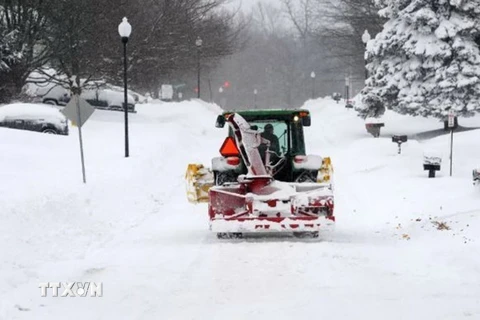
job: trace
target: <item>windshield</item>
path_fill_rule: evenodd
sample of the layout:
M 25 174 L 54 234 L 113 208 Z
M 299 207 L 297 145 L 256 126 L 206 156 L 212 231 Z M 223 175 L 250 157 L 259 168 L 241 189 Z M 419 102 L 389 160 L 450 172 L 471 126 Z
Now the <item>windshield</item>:
M 253 121 L 249 123 L 251 123 L 253 128 L 258 128 L 257 130 L 261 133 L 262 137 L 270 141 L 270 150 L 278 154 L 278 156 L 283 156 L 288 150 L 288 127 L 286 122 L 282 122 L 274 121 L 276 122 L 262 121 Z
M 260 120 L 252 120 L 248 121 L 252 129 L 258 130 L 258 132 L 262 134 L 263 137 L 271 141 L 270 151 L 274 151 L 281 157 L 289 153 L 290 156 L 295 155 L 305 155 L 305 149 L 303 131 L 303 127 L 300 122 L 295 123 L 293 122 L 274 120 L 268 120 L 262 119 Z M 231 128 L 229 128 L 229 135 L 233 137 L 233 132 Z M 273 127 L 273 132 L 268 130 L 268 126 Z
M 284 155 L 288 152 L 289 148 L 289 143 L 288 124 L 285 122 L 262 120 L 256 121 L 249 121 L 251 128 L 258 131 L 262 136 L 264 138 L 270 141 L 270 150 L 276 153 L 280 157 Z M 231 128 L 229 128 L 229 135 L 233 137 L 233 132 Z

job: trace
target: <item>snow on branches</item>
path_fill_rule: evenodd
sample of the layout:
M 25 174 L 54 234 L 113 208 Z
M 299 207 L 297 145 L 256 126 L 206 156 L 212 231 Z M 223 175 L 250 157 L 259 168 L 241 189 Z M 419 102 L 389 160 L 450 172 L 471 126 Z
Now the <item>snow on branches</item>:
M 444 118 L 451 107 L 460 116 L 471 116 L 480 109 L 480 0 L 377 0 L 377 4 L 384 6 L 378 13 L 389 19 L 384 26 L 383 31 L 367 44 L 366 54 L 369 77 L 362 93 L 362 105 L 357 110 L 361 117 L 381 116 L 386 108 L 402 114 L 417 116 Z
M 17 61 L 21 59 L 23 53 L 15 50 L 16 47 L 19 47 L 16 44 L 17 40 L 17 36 L 18 31 L 6 32 L 6 30 L 0 30 L 0 71 L 9 71 L 12 64 L 16 63 Z

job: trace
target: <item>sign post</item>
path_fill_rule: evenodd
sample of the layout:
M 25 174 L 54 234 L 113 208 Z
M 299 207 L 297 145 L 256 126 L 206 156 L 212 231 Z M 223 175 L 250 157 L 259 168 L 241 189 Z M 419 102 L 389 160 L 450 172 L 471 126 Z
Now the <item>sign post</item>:
M 86 183 L 86 179 L 85 166 L 83 145 L 82 132 L 81 128 L 83 125 L 93 113 L 95 110 L 90 104 L 83 99 L 77 94 L 75 94 L 65 108 L 61 112 L 78 127 L 79 135 L 80 150 L 82 170 L 83 182 Z
M 349 90 L 350 88 L 349 89 L 350 79 L 348 75 L 345 78 L 345 89 L 346 105 L 348 105 L 349 104 L 350 94 Z
M 450 176 L 452 176 L 453 157 L 453 134 L 455 123 L 455 115 L 453 111 L 451 110 L 448 115 L 448 127 L 449 127 L 451 132 L 450 151 Z

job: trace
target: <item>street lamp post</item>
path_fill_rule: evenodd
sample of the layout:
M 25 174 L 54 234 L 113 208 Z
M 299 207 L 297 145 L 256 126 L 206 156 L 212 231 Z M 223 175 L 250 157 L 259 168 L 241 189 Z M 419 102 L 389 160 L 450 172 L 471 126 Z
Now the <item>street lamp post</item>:
M 197 48 L 197 96 L 200 100 L 200 68 L 201 70 L 200 63 L 200 56 L 201 48 L 203 44 L 203 40 L 199 37 L 197 37 L 195 44 Z
M 255 88 L 253 92 L 254 94 L 254 107 L 256 110 L 257 106 L 257 98 L 258 90 L 256 89 Z
M 364 43 L 365 49 L 364 53 L 365 69 L 365 80 L 369 79 L 368 78 L 367 60 L 367 52 L 366 54 L 367 43 L 370 41 L 371 37 L 368 31 L 369 30 L 365 30 L 362 36 L 362 42 Z
M 125 16 L 120 24 L 119 23 L 118 30 L 119 34 L 121 37 L 124 48 L 124 101 L 125 133 L 125 158 L 129 157 L 129 148 L 128 125 L 128 104 L 127 81 L 127 43 L 131 34 L 132 28 Z
M 315 97 L 315 81 L 316 75 L 314 71 L 312 71 L 310 77 L 311 75 L 312 81 L 312 99 L 316 98 Z

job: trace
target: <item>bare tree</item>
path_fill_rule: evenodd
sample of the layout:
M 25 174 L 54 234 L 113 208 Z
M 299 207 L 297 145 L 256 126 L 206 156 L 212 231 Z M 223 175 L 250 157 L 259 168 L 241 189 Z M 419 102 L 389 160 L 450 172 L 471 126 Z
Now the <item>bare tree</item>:
M 297 0 L 294 5 L 293 0 L 281 0 L 283 5 L 290 20 L 293 24 L 302 41 L 305 48 L 307 46 L 307 42 L 311 36 L 315 28 L 314 1 L 316 0 Z
M 137 1 L 129 2 L 124 9 L 110 14 L 107 20 L 103 21 L 104 26 L 116 24 L 122 17 L 121 12 L 130 12 L 130 20 L 134 29 L 129 47 L 130 67 L 129 71 L 132 85 L 150 92 L 156 96 L 162 83 L 166 81 L 180 80 L 196 70 L 197 57 L 196 38 L 200 36 L 203 40 L 201 52 L 202 69 L 208 70 L 212 66 L 216 65 L 211 62 L 235 52 L 241 43 L 242 32 L 246 25 L 245 21 L 236 19 L 236 14 L 220 10 L 224 0 L 165 0 L 161 1 L 143 0 L 140 6 Z M 118 65 L 119 40 L 117 35 L 109 34 L 106 42 L 113 44 L 102 52 L 103 60 L 110 63 L 108 75 L 109 79 L 114 82 L 121 81 Z
M 215 61 L 236 51 L 241 45 L 242 32 L 248 23 L 237 18 L 235 13 L 220 10 L 221 6 L 226 0 L 134 0 L 130 1 L 66 0 L 0 0 L 0 34 L 14 36 L 14 41 L 10 41 L 9 46 L 1 45 L 10 38 L 4 36 L 0 43 L 2 66 L 0 73 L 0 80 L 4 87 L 14 87 L 18 93 L 33 70 L 41 76 L 29 77 L 28 81 L 39 83 L 52 82 L 71 89 L 74 79 L 82 79 L 84 84 L 101 79 L 117 84 L 123 83 L 122 44 L 116 30 L 126 11 L 134 30 L 128 43 L 129 73 L 129 82 L 132 87 L 156 93 L 163 81 L 182 78 L 193 72 L 196 67 L 197 53 L 194 40 L 199 36 L 205 40 L 201 51 L 202 67 L 207 71 L 216 66 Z M 14 55 L 20 59 L 11 59 Z M 3 97 L 7 95 L 0 91 Z
M 46 36 L 44 32 L 47 21 L 44 13 L 51 4 L 49 0 L 0 0 L 0 42 L 2 61 L 2 68 L 0 68 L 0 102 L 6 102 L 21 93 L 22 88 L 30 72 L 42 65 L 48 60 L 49 48 L 44 43 Z
M 322 22 L 316 29 L 313 35 L 318 43 L 322 44 L 329 52 L 331 57 L 342 60 L 348 66 L 357 70 L 363 70 L 363 61 L 364 45 L 361 38 L 366 29 L 373 37 L 382 30 L 385 20 L 378 15 L 378 9 L 375 5 L 374 0 L 315 0 L 317 8 L 315 14 L 317 19 Z

